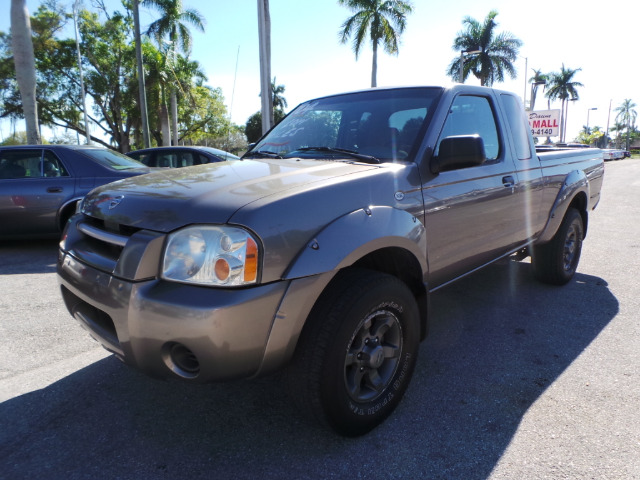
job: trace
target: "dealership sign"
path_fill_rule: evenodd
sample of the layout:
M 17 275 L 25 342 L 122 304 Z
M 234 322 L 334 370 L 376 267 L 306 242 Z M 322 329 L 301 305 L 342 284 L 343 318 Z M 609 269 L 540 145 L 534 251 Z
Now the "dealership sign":
M 545 110 L 543 111 L 537 111 L 529 112 L 529 121 L 531 132 L 534 137 L 559 136 L 560 120 L 560 110 Z

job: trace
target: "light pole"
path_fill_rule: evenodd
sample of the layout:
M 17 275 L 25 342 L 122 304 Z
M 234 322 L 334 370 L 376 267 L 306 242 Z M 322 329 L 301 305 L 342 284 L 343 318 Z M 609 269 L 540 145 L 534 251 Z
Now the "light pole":
M 565 142 L 566 135 L 566 131 L 568 126 L 568 112 L 569 102 L 573 102 L 578 100 L 578 98 L 569 98 L 566 102 L 564 116 L 564 122 L 561 122 L 561 138 L 560 136 L 561 144 Z
M 610 117 L 611 113 L 612 99 L 610 99 L 610 103 L 608 113 L 607 125 L 606 129 L 605 138 L 605 143 L 604 145 L 605 149 L 608 145 L 609 143 L 609 139 L 608 132 L 609 134 Z
M 587 111 L 587 121 L 586 125 L 587 129 L 587 134 L 589 134 L 589 115 L 591 110 L 597 110 L 597 107 L 592 107 L 594 108 L 589 108 Z
M 523 101 L 523 105 L 526 109 L 526 103 L 527 97 L 526 99 L 527 91 L 527 79 L 528 61 L 528 57 L 523 57 L 525 60 L 525 66 L 524 73 L 525 71 L 524 80 L 524 86 Z
M 471 54 L 475 54 L 482 53 L 482 47 L 472 47 L 467 49 L 460 52 L 460 58 L 459 79 L 459 83 L 464 84 L 464 55 L 466 54 L 470 55 Z
M 272 104 L 271 71 L 270 21 L 269 4 L 269 0 L 258 0 L 258 13 L 259 47 L 261 99 L 262 133 L 266 133 L 273 125 L 273 108 Z

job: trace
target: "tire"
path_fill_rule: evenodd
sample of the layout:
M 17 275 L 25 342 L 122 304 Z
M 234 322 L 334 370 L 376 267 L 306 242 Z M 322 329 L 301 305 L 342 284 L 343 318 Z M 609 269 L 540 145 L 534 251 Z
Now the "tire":
M 583 219 L 579 211 L 574 208 L 569 208 L 558 230 L 550 242 L 534 246 L 532 254 L 532 262 L 535 276 L 540 282 L 557 285 L 564 285 L 572 279 L 576 271 L 580 258 L 584 233 Z
M 418 308 L 414 296 L 405 284 L 391 275 L 360 269 L 342 271 L 322 295 L 310 315 L 299 340 L 292 364 L 288 372 L 289 389 L 295 403 L 305 412 L 344 436 L 357 436 L 367 433 L 386 419 L 400 402 L 409 383 L 417 358 L 420 334 Z

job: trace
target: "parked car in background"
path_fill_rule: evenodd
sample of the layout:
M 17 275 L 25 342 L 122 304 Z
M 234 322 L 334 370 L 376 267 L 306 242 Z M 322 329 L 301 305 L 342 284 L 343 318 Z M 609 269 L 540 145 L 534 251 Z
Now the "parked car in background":
M 153 170 L 125 155 L 98 146 L 58 145 L 36 145 L 34 146 L 14 146 L 0 147 L 0 238 L 25 237 L 42 237 L 60 235 L 67 220 L 75 211 L 77 202 L 95 187 L 124 178 L 147 173 Z
M 166 167 L 177 168 L 210 163 L 220 162 L 230 160 L 239 160 L 238 156 L 225 151 L 210 147 L 198 146 L 178 146 L 174 147 L 158 147 L 138 150 L 127 153 L 128 156 L 135 159 L 148 166 L 155 167 Z
M 605 161 L 614 160 L 618 160 L 622 159 L 626 156 L 624 151 L 619 149 L 607 149 L 603 150 L 604 159 Z

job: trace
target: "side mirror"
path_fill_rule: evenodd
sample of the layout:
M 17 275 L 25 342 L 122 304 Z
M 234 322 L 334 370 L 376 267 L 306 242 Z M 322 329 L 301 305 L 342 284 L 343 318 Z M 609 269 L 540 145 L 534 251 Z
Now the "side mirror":
M 430 164 L 430 171 L 435 174 L 445 171 L 467 168 L 483 164 L 486 160 L 483 138 L 477 135 L 463 135 L 461 136 L 452 136 L 444 138 L 440 143 L 438 155 L 432 158 Z

